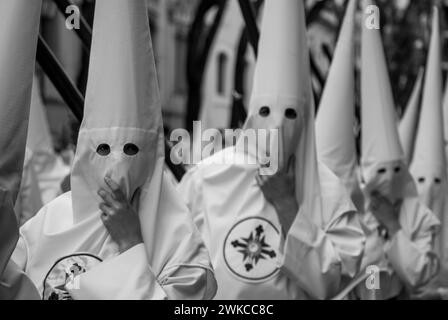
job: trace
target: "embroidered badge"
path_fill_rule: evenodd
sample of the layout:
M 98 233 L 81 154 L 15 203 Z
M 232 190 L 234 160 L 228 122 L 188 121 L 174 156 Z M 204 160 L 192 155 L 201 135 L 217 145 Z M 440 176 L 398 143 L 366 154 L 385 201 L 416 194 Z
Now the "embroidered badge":
M 278 255 L 277 248 L 279 247 L 280 233 L 278 229 L 269 221 L 265 219 L 256 217 L 252 217 L 238 222 L 229 232 L 225 240 L 223 253 L 225 262 L 229 270 L 240 279 L 251 282 L 264 282 L 277 274 L 279 270 L 278 263 Z
M 69 290 L 75 290 L 80 288 L 79 279 L 77 276 L 84 273 L 103 261 L 99 258 L 90 254 L 79 254 L 75 254 L 61 258 L 56 262 L 47 274 L 44 280 L 43 287 L 43 300 L 73 300 L 68 291 Z

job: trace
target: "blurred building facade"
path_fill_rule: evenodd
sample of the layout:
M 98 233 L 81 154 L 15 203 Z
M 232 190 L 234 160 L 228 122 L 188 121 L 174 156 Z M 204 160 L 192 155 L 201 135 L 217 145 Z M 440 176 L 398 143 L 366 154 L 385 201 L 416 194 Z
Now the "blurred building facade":
M 166 126 L 171 129 L 184 127 L 189 93 L 187 79 L 188 36 L 198 7 L 203 0 L 147 0 L 159 79 L 164 116 Z M 428 28 L 431 8 L 435 3 L 448 11 L 448 0 L 421 1 L 417 0 L 378 0 L 382 13 L 383 36 L 396 100 L 399 109 L 405 104 L 419 67 L 424 63 L 427 43 L 430 32 Z M 202 83 L 202 108 L 199 117 L 209 123 L 206 127 L 222 128 L 229 126 L 232 109 L 232 102 L 239 93 L 235 91 L 236 57 L 244 23 L 236 0 L 227 0 L 225 12 L 208 55 Z M 340 22 L 344 14 L 345 0 L 306 0 L 307 10 L 311 17 L 308 27 L 310 51 L 321 78 L 313 77 L 313 85 L 317 94 L 320 95 L 331 61 L 331 56 L 337 39 Z M 86 66 L 88 59 L 77 36 L 65 27 L 65 17 L 58 10 L 52 0 L 44 0 L 41 29 L 43 35 L 73 81 L 84 91 L 87 72 Z M 52 85 L 46 78 L 42 77 L 41 85 L 49 116 L 52 132 L 57 144 L 66 144 L 70 119 L 70 112 Z M 255 59 L 249 47 L 245 61 L 245 84 L 244 105 L 247 106 L 251 87 L 251 76 Z M 77 4 L 88 21 L 93 22 L 93 0 L 70 0 Z M 205 20 L 205 28 L 210 27 L 217 15 L 210 11 Z M 448 70 L 448 59 L 445 54 L 444 70 Z M 444 38 L 448 41 L 448 32 L 444 31 Z

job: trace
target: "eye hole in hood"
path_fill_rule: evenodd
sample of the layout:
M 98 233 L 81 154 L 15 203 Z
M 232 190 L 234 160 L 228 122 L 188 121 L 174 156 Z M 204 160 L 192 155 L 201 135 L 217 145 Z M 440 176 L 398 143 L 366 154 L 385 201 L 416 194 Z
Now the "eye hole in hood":
M 111 150 L 110 146 L 107 144 L 100 144 L 97 149 L 96 152 L 101 156 L 108 156 L 110 154 Z
M 296 110 L 292 109 L 293 108 L 289 108 L 285 110 L 285 114 L 286 118 L 293 120 L 297 119 L 297 114 Z
M 262 107 L 261 107 L 259 111 L 259 115 L 263 117 L 268 117 L 270 114 L 270 108 L 268 106 L 264 106 Z
M 124 146 L 123 151 L 126 155 L 130 156 L 134 156 L 134 155 L 138 154 L 139 150 L 138 146 L 132 143 L 129 143 Z

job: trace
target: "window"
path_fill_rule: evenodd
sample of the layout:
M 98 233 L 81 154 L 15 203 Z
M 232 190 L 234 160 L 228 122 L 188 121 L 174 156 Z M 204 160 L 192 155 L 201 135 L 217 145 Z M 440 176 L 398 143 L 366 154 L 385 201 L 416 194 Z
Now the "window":
M 228 60 L 227 55 L 224 53 L 219 53 L 218 58 L 217 65 L 218 63 L 217 74 L 217 91 L 218 95 L 223 96 L 225 95 L 226 91 L 226 72 Z

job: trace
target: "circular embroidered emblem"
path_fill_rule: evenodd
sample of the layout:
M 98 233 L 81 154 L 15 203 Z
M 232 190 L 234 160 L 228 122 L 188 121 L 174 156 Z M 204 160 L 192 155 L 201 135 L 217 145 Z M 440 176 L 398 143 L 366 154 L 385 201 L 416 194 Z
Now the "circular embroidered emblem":
M 279 272 L 278 255 L 278 249 L 280 241 L 280 232 L 271 222 L 265 219 L 257 217 L 252 217 L 243 220 L 234 225 L 230 230 L 225 239 L 224 243 L 223 252 L 224 260 L 228 269 L 241 280 L 253 283 L 258 283 L 266 281 L 273 277 Z
M 81 254 L 75 254 L 61 258 L 56 262 L 47 274 L 44 280 L 43 287 L 43 300 L 73 300 L 67 289 L 79 289 L 79 279 L 75 278 L 79 275 L 84 273 L 102 262 L 101 259 L 93 255 L 80 253 Z

